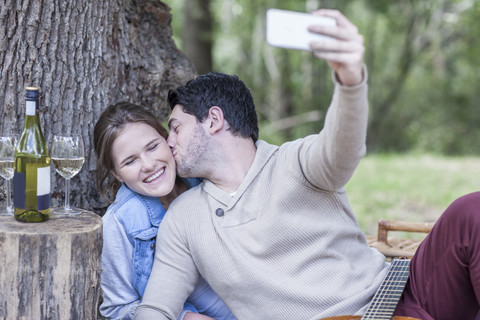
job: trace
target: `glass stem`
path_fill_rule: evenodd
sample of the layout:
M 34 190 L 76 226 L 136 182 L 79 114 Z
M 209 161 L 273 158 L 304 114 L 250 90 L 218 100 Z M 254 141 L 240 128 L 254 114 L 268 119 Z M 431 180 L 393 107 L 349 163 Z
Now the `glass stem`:
M 64 179 L 66 180 L 65 185 L 65 208 L 68 209 L 66 210 L 71 209 L 70 206 L 69 194 L 70 192 L 70 179 Z
M 11 196 L 10 183 L 10 179 L 8 179 L 5 181 L 6 187 L 6 206 L 7 210 L 8 210 L 12 209 Z

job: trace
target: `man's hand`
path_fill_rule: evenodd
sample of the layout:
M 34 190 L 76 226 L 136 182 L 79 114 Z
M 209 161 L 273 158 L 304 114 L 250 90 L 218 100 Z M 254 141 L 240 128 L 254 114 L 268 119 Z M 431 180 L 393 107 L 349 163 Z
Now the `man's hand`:
M 363 57 L 364 51 L 363 36 L 358 33 L 358 28 L 337 10 L 324 9 L 320 9 L 313 12 L 313 14 L 327 16 L 336 20 L 337 26 L 330 26 L 314 25 L 309 27 L 309 31 L 332 37 L 334 40 L 321 40 L 309 43 L 313 53 L 318 58 L 326 60 L 330 66 L 336 73 L 339 79 L 342 84 L 351 86 L 360 83 L 363 79 Z

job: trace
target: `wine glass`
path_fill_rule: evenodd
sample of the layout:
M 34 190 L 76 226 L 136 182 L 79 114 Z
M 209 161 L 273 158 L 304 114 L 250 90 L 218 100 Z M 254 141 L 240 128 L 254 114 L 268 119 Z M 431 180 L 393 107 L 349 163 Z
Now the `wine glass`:
M 1 209 L 0 210 L 0 215 L 13 215 L 13 206 L 11 200 L 11 190 L 10 186 L 11 184 L 10 180 L 14 177 L 14 162 L 15 150 L 18 138 L 13 135 L 11 136 L 0 136 L 0 176 L 5 179 L 6 199 L 6 207 Z
M 65 178 L 65 203 L 64 207 L 57 208 L 53 208 L 52 212 L 62 215 L 75 215 L 81 213 L 81 209 L 70 207 L 69 195 L 70 193 L 70 179 L 76 175 L 81 169 L 83 165 L 85 157 L 84 156 L 84 146 L 82 137 L 79 135 L 54 135 L 51 152 L 51 159 L 56 172 Z

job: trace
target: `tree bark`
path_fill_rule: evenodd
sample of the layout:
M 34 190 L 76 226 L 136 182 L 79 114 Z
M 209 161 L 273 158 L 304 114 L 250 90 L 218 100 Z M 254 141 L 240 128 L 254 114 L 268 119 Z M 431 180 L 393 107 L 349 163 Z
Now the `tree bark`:
M 101 255 L 102 245 L 102 221 L 100 217 L 92 212 L 86 211 L 76 216 L 59 216 L 53 215 L 48 221 L 37 224 L 17 222 L 10 216 L 0 216 L 0 252 L 3 262 L 0 266 L 0 319 L 96 319 L 100 294 Z
M 41 87 L 41 125 L 48 144 L 55 133 L 81 133 L 85 141 L 86 159 L 83 169 L 71 182 L 71 205 L 81 207 L 103 215 L 107 204 L 98 194 L 94 180 L 96 160 L 92 144 L 93 128 L 102 111 L 110 104 L 124 99 L 146 107 L 163 120 L 169 112 L 165 98 L 170 88 L 183 84 L 194 76 L 194 68 L 190 61 L 177 49 L 171 37 L 171 19 L 170 8 L 162 2 L 153 0 L 134 0 L 38 1 L 28 0 L 24 1 L 6 0 L 0 7 L 0 25 L 3 29 L 0 33 L 0 118 L 0 129 L 2 133 L 12 132 L 21 133 L 25 110 L 24 86 L 35 85 Z M 64 201 L 64 180 L 52 170 L 52 206 L 60 206 Z

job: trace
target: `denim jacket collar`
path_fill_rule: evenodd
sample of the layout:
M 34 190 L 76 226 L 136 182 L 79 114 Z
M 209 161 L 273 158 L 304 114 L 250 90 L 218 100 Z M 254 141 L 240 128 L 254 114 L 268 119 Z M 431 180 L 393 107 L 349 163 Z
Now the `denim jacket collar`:
M 165 210 L 159 198 L 155 197 L 142 195 L 132 191 L 123 183 L 117 193 L 115 204 L 120 206 L 127 201 L 133 197 L 137 197 L 144 205 L 147 210 L 148 215 L 152 226 L 158 227 L 162 220 L 165 214 Z

